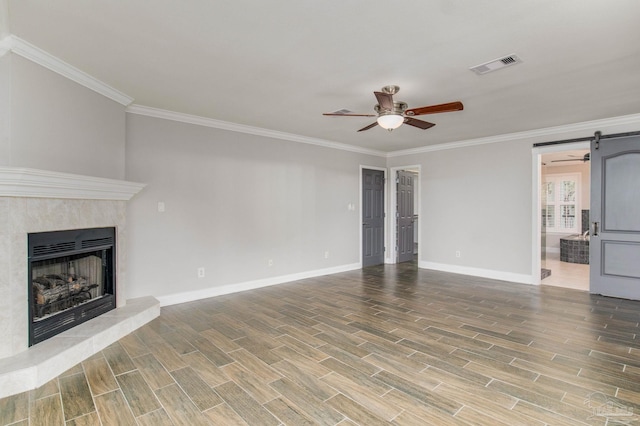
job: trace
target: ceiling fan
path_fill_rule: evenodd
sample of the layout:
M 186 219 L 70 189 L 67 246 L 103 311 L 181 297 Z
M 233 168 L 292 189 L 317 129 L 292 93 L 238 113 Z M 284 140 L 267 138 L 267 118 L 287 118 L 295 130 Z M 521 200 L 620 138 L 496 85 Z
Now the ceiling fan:
M 376 122 L 358 130 L 358 132 L 368 130 L 378 125 L 386 130 L 391 131 L 399 127 L 404 123 L 424 130 L 435 126 L 435 124 L 414 118 L 414 116 L 463 110 L 463 104 L 459 101 L 442 104 L 421 107 L 409 109 L 407 103 L 403 102 L 394 102 L 393 97 L 400 89 L 399 86 L 390 85 L 382 88 L 380 92 L 374 92 L 378 102 L 375 106 L 374 109 L 377 114 L 368 114 L 354 113 L 342 110 L 330 113 L 324 113 L 325 116 L 333 116 L 378 117 Z
M 586 162 L 590 161 L 590 153 L 586 153 L 582 158 L 569 159 L 557 160 L 553 160 L 550 162 L 560 162 L 579 161 Z

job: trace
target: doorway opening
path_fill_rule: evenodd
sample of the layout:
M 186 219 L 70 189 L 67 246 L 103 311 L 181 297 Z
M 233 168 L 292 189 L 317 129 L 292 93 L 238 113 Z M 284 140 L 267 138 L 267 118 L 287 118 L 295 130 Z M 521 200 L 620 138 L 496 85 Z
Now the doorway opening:
M 390 188 L 390 210 L 394 212 L 390 220 L 390 233 L 393 239 L 389 256 L 391 263 L 413 262 L 417 265 L 419 256 L 420 242 L 419 234 L 420 208 L 420 165 L 390 168 L 390 175 L 393 179 Z
M 534 169 L 539 172 L 536 180 L 537 198 L 535 233 L 538 244 L 533 256 L 537 256 L 539 284 L 589 291 L 589 239 L 590 179 L 589 142 L 581 142 L 569 144 L 538 148 L 537 163 Z

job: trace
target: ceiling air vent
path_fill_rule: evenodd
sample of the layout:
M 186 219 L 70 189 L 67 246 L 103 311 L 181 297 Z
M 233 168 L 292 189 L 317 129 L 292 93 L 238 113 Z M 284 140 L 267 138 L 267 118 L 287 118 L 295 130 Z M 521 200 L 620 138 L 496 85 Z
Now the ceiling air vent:
M 490 61 L 470 68 L 470 70 L 474 71 L 476 74 L 481 75 L 494 71 L 523 62 L 517 55 L 513 54 L 507 56 Z

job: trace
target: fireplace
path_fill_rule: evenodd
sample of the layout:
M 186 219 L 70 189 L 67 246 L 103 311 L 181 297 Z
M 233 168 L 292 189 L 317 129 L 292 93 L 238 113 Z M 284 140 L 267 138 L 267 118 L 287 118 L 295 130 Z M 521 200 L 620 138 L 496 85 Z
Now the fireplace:
M 48 232 L 32 233 L 28 235 L 29 319 L 29 347 L 36 344 L 75 326 L 116 308 L 115 279 L 115 227 L 109 227 Z
M 159 302 L 151 296 L 124 299 L 127 292 L 127 229 L 126 214 L 127 202 L 146 185 L 134 182 L 35 169 L 0 166 L 0 225 L 0 310 L 0 398 L 37 388 L 156 317 L 160 314 Z M 99 258 L 105 269 L 101 274 L 105 288 L 101 297 L 92 293 L 99 287 L 88 288 L 91 298 L 81 295 L 75 298 L 82 309 L 91 308 L 86 313 L 71 311 L 85 321 L 74 326 L 63 324 L 58 330 L 70 328 L 35 345 L 32 328 L 48 318 L 67 318 L 62 303 L 42 309 L 40 318 L 34 303 L 33 276 L 66 274 L 84 277 L 78 284 L 99 284 L 99 278 L 92 278 L 93 272 L 81 272 L 86 265 L 68 262 L 81 261 L 98 265 L 97 259 L 81 260 L 88 255 Z M 63 237 L 61 247 L 49 237 L 58 237 L 60 230 L 79 230 L 79 236 Z M 57 269 L 37 271 L 48 263 L 62 264 Z M 45 250 L 36 252 L 28 246 L 30 241 Z M 103 310 L 108 311 L 88 321 L 87 317 Z M 111 230 L 102 236 L 98 230 L 106 228 Z M 50 286 L 57 283 L 44 282 L 43 286 Z M 71 305 L 75 304 L 74 297 L 70 297 Z M 71 247 L 80 249 L 73 254 Z M 58 262 L 52 262 L 57 258 L 64 258 Z M 106 306 L 98 306 L 106 301 Z

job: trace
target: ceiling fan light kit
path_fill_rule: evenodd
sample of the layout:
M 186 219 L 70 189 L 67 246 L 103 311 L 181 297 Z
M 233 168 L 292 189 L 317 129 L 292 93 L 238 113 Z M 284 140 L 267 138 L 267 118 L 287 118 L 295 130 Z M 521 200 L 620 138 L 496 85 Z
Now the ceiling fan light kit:
M 389 114 L 387 115 L 382 115 L 377 118 L 377 124 L 384 129 L 391 131 L 401 126 L 404 122 L 404 118 L 402 115 L 394 114 Z
M 422 115 L 463 110 L 463 104 L 459 101 L 436 105 L 427 106 L 409 109 L 407 103 L 403 102 L 394 102 L 393 97 L 399 90 L 399 86 L 389 85 L 382 88 L 380 92 L 373 92 L 379 102 L 373 107 L 378 116 L 376 122 L 358 130 L 358 132 L 368 130 L 374 127 L 379 126 L 386 130 L 391 131 L 399 127 L 404 123 L 425 130 L 436 125 L 413 117 L 417 115 Z M 331 113 L 324 113 L 325 116 L 375 116 L 377 115 L 369 114 L 343 112 L 348 110 L 341 110 Z

